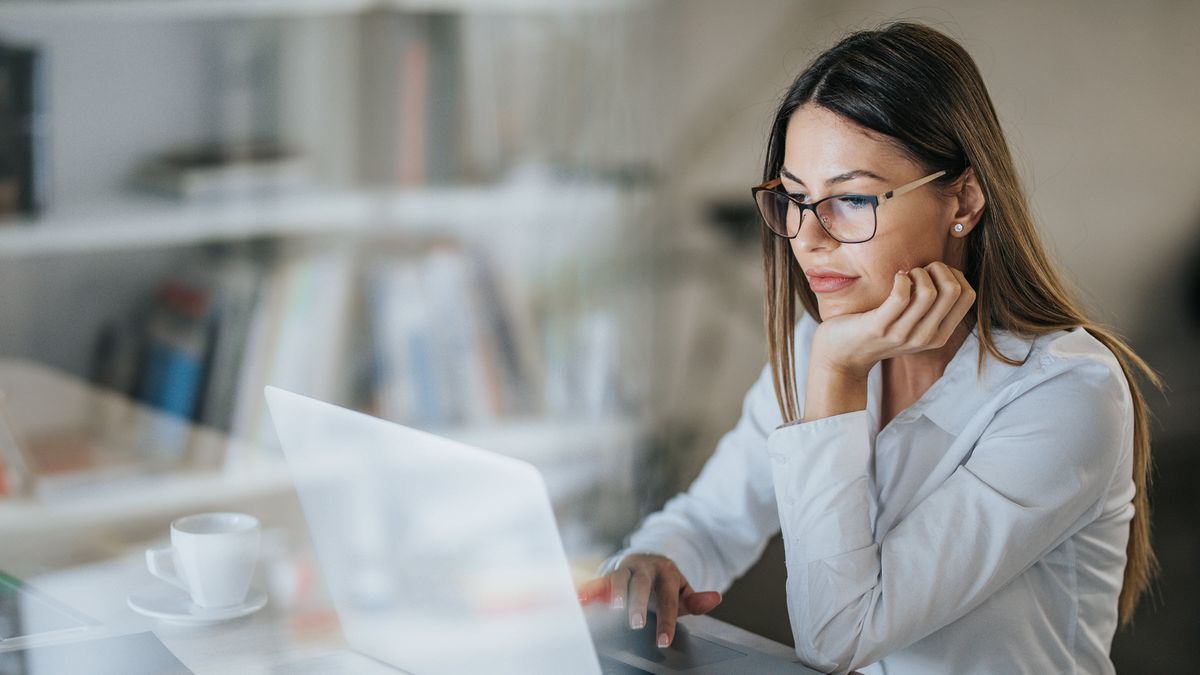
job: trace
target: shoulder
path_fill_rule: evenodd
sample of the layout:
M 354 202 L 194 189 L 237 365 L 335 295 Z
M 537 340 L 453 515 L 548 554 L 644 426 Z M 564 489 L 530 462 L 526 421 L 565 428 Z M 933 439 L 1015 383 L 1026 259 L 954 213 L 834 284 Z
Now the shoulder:
M 1012 377 L 993 419 L 982 435 L 1013 440 L 1022 439 L 1033 447 L 1053 445 L 1060 462 L 1096 462 L 1099 466 L 1110 465 L 1122 455 L 1131 451 L 1133 410 L 1129 386 L 1119 360 L 1105 344 L 1081 326 L 1024 338 L 1030 346 L 1028 356 Z
M 1120 471 L 1128 472 L 1133 452 L 1133 414 L 1128 387 L 1118 360 L 1105 344 L 1081 328 L 1041 335 L 1031 339 L 1032 348 L 1025 363 L 1017 368 L 1019 374 L 1006 389 L 1000 405 L 983 414 L 988 418 L 966 454 L 964 466 L 999 493 L 1026 506 L 1040 504 L 1053 495 L 1067 495 L 1085 504 L 1101 498 Z
M 1054 381 L 1053 387 L 1084 387 L 1112 393 L 1129 393 L 1121 363 L 1107 345 L 1080 325 L 1070 329 L 1060 329 L 1038 334 L 1027 334 L 996 327 L 989 331 L 991 340 L 996 350 L 1018 363 L 1014 365 L 1002 362 L 990 353 L 985 354 L 981 384 L 995 391 L 1007 389 L 1011 395 Z M 978 329 L 972 329 L 971 341 L 983 350 L 976 333 Z
M 1117 357 L 1107 345 L 1081 326 L 1066 330 L 1060 330 L 1038 336 L 1033 341 L 1027 365 L 1033 366 L 1039 373 L 1039 379 L 1059 379 L 1081 393 L 1090 392 L 1094 395 L 1122 403 L 1121 408 L 1132 404 L 1128 382 L 1121 364 Z
M 1118 423 L 1131 410 L 1128 391 L 1119 362 L 1102 342 L 1082 328 L 1054 330 L 1038 334 L 1025 333 L 994 326 L 987 331 L 992 349 L 986 349 L 978 326 L 973 329 L 935 387 L 939 387 L 922 411 L 927 418 L 956 437 L 976 438 L 988 428 L 995 429 L 996 423 L 1009 423 L 1015 418 L 1024 418 L 1035 424 L 1053 424 L 1047 413 L 1074 414 L 1066 409 L 1074 405 L 1117 412 Z M 993 351 L 1003 355 L 1008 361 L 999 359 Z

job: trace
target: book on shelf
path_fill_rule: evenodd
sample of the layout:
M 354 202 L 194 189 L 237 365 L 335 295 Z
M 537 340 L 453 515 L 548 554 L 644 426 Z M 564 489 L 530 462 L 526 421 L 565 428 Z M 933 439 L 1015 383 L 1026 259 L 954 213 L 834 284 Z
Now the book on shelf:
M 43 52 L 39 47 L 11 44 L 0 42 L 0 220 L 10 217 L 35 215 L 47 204 L 49 187 L 46 111 L 45 99 L 46 75 Z
M 160 282 L 153 300 L 130 315 L 114 317 L 101 331 L 94 348 L 91 379 L 95 384 L 136 398 L 163 411 L 188 420 L 224 430 L 230 429 L 237 392 L 237 373 L 242 365 L 251 319 L 257 303 L 263 271 L 263 263 L 245 248 L 230 252 L 207 251 L 203 257 Z
M 481 251 L 456 244 L 442 244 L 422 255 L 374 259 L 368 269 L 367 291 L 377 407 L 382 417 L 432 427 L 476 424 L 507 416 L 535 413 L 539 386 L 530 355 L 531 346 L 526 341 L 533 331 L 515 326 L 525 319 L 509 296 L 499 289 L 506 284 Z
M 160 285 L 145 328 L 146 336 L 141 374 L 138 384 L 138 398 L 161 410 L 183 419 L 194 420 L 203 391 L 205 363 L 208 359 L 212 321 L 208 311 L 210 296 L 205 290 L 185 284 L 174 278 L 164 280 Z
M 390 187 L 409 187 L 453 181 L 461 177 L 462 134 L 460 129 L 461 79 L 459 17 L 449 14 L 403 14 L 384 12 L 364 16 L 362 49 L 364 54 L 361 76 L 363 81 L 362 132 L 359 138 L 366 180 L 372 184 Z
M 238 375 L 247 351 L 250 328 L 261 294 L 265 271 L 262 261 L 250 252 L 221 256 L 205 266 L 213 296 L 209 352 L 207 356 L 203 391 L 197 415 L 198 422 L 226 431 L 231 429 L 238 397 Z
M 325 400 L 340 400 L 345 376 L 343 356 L 350 331 L 348 321 L 353 285 L 353 258 L 343 250 L 302 250 L 285 252 L 267 271 L 246 328 L 245 345 L 237 370 L 230 430 L 233 436 L 250 442 L 253 447 L 269 452 L 279 446 L 276 434 L 267 414 L 263 389 L 268 384 Z

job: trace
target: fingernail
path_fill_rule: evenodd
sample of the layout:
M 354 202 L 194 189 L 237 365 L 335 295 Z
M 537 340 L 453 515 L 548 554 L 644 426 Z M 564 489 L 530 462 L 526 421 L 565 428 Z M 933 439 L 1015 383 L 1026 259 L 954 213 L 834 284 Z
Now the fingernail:
M 669 646 L 669 639 L 667 633 L 661 633 L 658 637 L 658 643 L 657 643 L 659 647 L 665 647 Z
M 612 600 L 612 609 L 622 609 L 625 605 L 623 596 L 615 596 Z
M 631 629 L 640 629 L 644 627 L 644 617 L 640 614 L 634 614 L 631 620 Z

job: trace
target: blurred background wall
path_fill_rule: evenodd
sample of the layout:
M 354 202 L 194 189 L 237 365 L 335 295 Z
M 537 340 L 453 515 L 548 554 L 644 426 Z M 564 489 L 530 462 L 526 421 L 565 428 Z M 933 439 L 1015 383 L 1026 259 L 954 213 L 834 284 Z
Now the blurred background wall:
M 1094 317 L 1122 334 L 1167 382 L 1167 396 L 1142 382 L 1152 413 L 1156 467 L 1153 497 L 1157 548 L 1164 566 L 1157 593 L 1143 604 L 1134 628 L 1119 634 L 1113 651 L 1119 672 L 1186 672 L 1186 658 L 1200 653 L 1200 626 L 1189 609 L 1200 597 L 1194 575 L 1200 559 L 1196 496 L 1190 486 L 1200 473 L 1196 452 L 1200 405 L 1196 271 L 1200 261 L 1200 123 L 1194 112 L 1200 105 L 1200 82 L 1191 74 L 1200 64 L 1200 51 L 1194 46 L 1200 6 L 1175 3 L 923 3 L 917 8 L 902 2 L 759 2 L 744 6 L 712 1 L 663 5 L 664 12 L 681 9 L 670 32 L 679 46 L 670 50 L 676 73 L 665 85 L 683 120 L 667 158 L 679 196 L 678 242 L 663 247 L 688 247 L 697 258 L 720 258 L 723 275 L 697 274 L 700 284 L 680 284 L 669 310 L 689 315 L 667 323 L 680 328 L 670 343 L 691 344 L 699 356 L 679 361 L 707 366 L 674 371 L 702 386 L 678 386 L 692 399 L 678 408 L 705 411 L 691 418 L 705 423 L 678 432 L 698 449 L 680 454 L 701 460 L 740 413 L 740 399 L 764 362 L 762 328 L 742 317 L 759 314 L 760 289 L 757 235 L 744 242 L 727 228 L 749 185 L 760 179 L 772 112 L 787 85 L 813 57 L 847 32 L 902 18 L 929 23 L 959 40 L 973 56 L 990 91 L 1046 241 Z M 782 547 L 777 538 L 757 567 L 732 589 L 716 615 L 742 621 L 780 640 L 789 640 L 784 599 L 774 592 L 783 581 Z M 678 473 L 686 482 L 698 469 Z
M 810 60 L 849 31 L 901 18 L 927 22 L 958 39 L 975 58 L 999 113 L 1046 241 L 1096 319 L 1118 330 L 1168 382 L 1168 396 L 1145 390 L 1154 413 L 1156 538 L 1164 569 L 1158 592 L 1113 649 L 1122 672 L 1179 672 L 1197 651 L 1200 553 L 1193 482 L 1200 472 L 1192 447 L 1200 435 L 1200 236 L 1199 5 L 1192 3 L 948 3 L 655 0 L 545 2 L 518 0 L 155 2 L 82 0 L 0 4 L 0 41 L 11 83 L 30 73 L 29 101 L 9 93 L 0 202 L 0 357 L 44 364 L 243 439 L 267 457 L 276 451 L 258 392 L 270 382 L 525 457 L 546 470 L 569 551 L 586 570 L 646 514 L 689 483 L 740 412 L 741 398 L 765 362 L 758 237 L 749 187 L 760 182 L 770 116 L 789 83 Z M 720 617 L 789 643 L 779 541 L 716 610 Z

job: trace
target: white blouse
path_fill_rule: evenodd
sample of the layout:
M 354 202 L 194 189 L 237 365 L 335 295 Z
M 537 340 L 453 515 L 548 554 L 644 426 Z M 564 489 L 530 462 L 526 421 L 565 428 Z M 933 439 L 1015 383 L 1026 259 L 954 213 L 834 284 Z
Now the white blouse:
M 975 377 L 979 340 L 973 329 L 939 378 L 920 399 L 879 430 L 882 363 L 869 372 L 867 409 L 782 426 L 768 365 L 745 396 L 741 418 L 723 438 L 692 485 L 642 521 L 622 550 L 604 562 L 597 573 L 606 573 L 630 552 L 656 553 L 671 557 L 695 590 L 725 590 L 760 557 L 769 539 L 782 529 L 787 569 L 787 603 L 798 659 L 814 669 L 842 673 L 855 668 L 868 675 L 951 673 L 1113 673 L 1109 652 L 1115 629 L 1135 487 L 1132 479 L 1133 409 L 1128 385 L 1113 353 L 1081 327 L 1027 339 L 1004 329 L 992 332 L 998 350 L 1025 363 L 1012 367 L 988 355 L 981 376 Z M 805 315 L 796 327 L 796 380 L 801 411 L 814 319 Z

